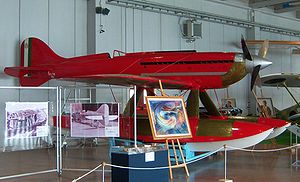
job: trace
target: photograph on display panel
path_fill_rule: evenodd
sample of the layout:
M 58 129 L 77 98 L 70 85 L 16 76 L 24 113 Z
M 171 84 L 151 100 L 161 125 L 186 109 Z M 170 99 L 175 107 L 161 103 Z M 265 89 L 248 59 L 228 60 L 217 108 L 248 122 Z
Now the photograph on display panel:
M 49 131 L 48 122 L 48 102 L 6 102 L 6 131 L 5 133 L 6 139 L 19 138 L 24 138 L 41 137 L 48 136 Z
M 258 102 L 257 107 L 257 114 L 265 117 L 271 117 L 275 114 L 273 106 L 272 99 L 270 98 L 257 98 Z
M 222 100 L 222 108 L 227 109 L 231 109 L 235 107 L 236 107 L 236 99 L 234 98 L 225 98 L 223 99 Z
M 119 103 L 70 103 L 71 127 L 71 137 L 119 137 Z
M 148 96 L 146 98 L 146 102 L 149 119 L 154 140 L 163 139 L 188 138 L 191 138 L 191 133 L 188 118 L 186 112 L 185 105 L 182 97 L 164 97 Z

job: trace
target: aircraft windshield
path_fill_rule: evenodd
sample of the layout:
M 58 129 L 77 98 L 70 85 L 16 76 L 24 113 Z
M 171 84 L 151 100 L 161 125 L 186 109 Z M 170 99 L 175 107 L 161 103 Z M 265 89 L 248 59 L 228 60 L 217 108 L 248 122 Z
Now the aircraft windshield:
M 118 50 L 114 50 L 113 53 L 113 57 L 122 56 L 126 55 L 126 52 L 125 52 Z

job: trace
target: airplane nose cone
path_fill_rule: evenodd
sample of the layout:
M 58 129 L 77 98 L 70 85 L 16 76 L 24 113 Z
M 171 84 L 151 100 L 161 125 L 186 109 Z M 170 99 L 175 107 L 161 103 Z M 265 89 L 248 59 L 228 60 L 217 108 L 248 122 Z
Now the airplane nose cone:
M 253 61 L 247 60 L 245 60 L 246 64 L 246 68 L 249 73 L 251 73 L 253 71 L 254 67 L 258 66 L 259 65 L 261 66 L 260 69 L 261 70 L 273 64 L 272 63 L 272 62 L 264 58 L 261 58 L 257 56 L 253 56 Z
M 269 61 L 265 59 L 260 58 L 259 60 L 254 60 L 254 67 L 260 65 L 261 65 L 261 69 L 260 67 L 261 70 L 273 64 L 272 63 L 272 62 Z

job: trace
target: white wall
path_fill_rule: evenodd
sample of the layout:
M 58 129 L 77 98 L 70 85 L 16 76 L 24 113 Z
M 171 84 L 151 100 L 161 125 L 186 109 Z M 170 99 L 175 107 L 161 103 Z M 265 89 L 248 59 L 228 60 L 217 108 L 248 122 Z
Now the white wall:
M 15 66 L 19 65 L 19 46 L 24 39 L 32 36 L 37 37 L 49 44 L 50 47 L 57 53 L 63 56 L 68 57 L 79 55 L 85 55 L 87 51 L 87 0 L 78 0 L 74 1 L 66 0 L 28 0 L 24 1 L 18 0 L 9 0 L 11 1 L 1 0 L 0 13 L 0 24 L 3 25 L 0 31 L 0 38 L 2 45 L 0 48 L 1 71 L 0 78 L 0 85 L 18 85 L 18 80 L 4 75 L 3 72 L 4 67 L 9 66 Z
M 87 0 L 4 0 L 0 0 L 0 43 L 0 86 L 10 85 L 8 86 L 18 85 L 18 79 L 7 76 L 3 73 L 3 69 L 8 66 L 15 66 L 19 65 L 19 45 L 24 39 L 30 36 L 38 37 L 50 45 L 54 50 L 54 51 L 63 56 L 69 57 L 77 55 L 85 55 L 87 51 Z M 5 102 L 10 101 L 46 101 L 55 99 L 53 92 L 33 91 L 25 90 L 21 91 L 15 90 L 0 89 L 0 121 L 4 124 L 5 114 Z M 4 127 L 1 123 L 0 128 L 0 138 L 4 139 Z M 0 140 L 0 149 L 2 146 L 4 141 Z M 55 81 L 50 83 L 50 85 L 56 85 Z
M 235 45 L 239 43 L 241 34 L 246 35 L 246 30 L 242 28 L 210 22 L 202 21 L 203 29 L 203 37 L 192 43 L 187 43 L 181 36 L 180 29 L 178 23 L 184 20 L 185 18 L 157 13 L 109 5 L 103 0 L 101 2 L 103 6 L 107 7 L 111 10 L 108 16 L 95 15 L 95 44 L 96 52 L 111 52 L 116 49 L 128 52 L 159 50 L 175 50 L 194 49 L 198 51 L 242 51 Z M 0 29 L 0 51 L 1 69 L 7 66 L 14 66 L 19 64 L 19 51 L 18 47 L 21 41 L 29 36 L 35 36 L 41 38 L 51 46 L 58 54 L 68 57 L 78 55 L 83 55 L 87 53 L 87 3 L 91 1 L 96 5 L 99 5 L 99 0 L 78 0 L 74 1 L 66 0 L 28 0 L 24 1 L 18 0 L 0 0 L 0 22 L 3 28 Z M 218 14 L 225 16 L 248 20 L 248 7 L 244 7 L 242 2 L 236 3 L 233 0 L 228 2 L 238 6 L 229 6 L 225 4 L 219 4 L 214 1 L 184 0 L 152 0 L 153 2 L 164 3 L 170 5 Z M 300 56 L 290 55 L 291 49 L 286 49 L 282 50 L 270 50 L 269 58 L 273 59 L 273 66 L 261 72 L 261 75 L 280 71 L 289 72 L 289 71 L 296 72 L 300 66 L 297 60 Z M 273 24 L 293 29 L 300 29 L 300 23 L 293 18 L 286 18 L 267 12 L 255 11 L 255 20 L 261 23 Z M 242 109 L 246 110 L 247 106 L 248 84 L 250 78 L 246 77 L 241 81 L 228 88 L 229 96 L 238 98 L 237 103 Z M 275 107 L 282 108 L 286 107 L 292 103 L 291 99 L 281 90 L 266 88 L 264 91 L 264 96 L 273 97 Z M 299 40 L 298 37 L 285 36 L 273 33 L 265 32 L 260 32 L 260 39 L 267 38 L 277 40 Z M 0 85 L 17 85 L 17 80 L 6 76 L 0 73 Z M 219 99 L 226 95 L 226 90 L 222 89 L 217 91 Z M 104 33 L 99 34 L 100 24 L 103 24 Z M 19 95 L 24 97 L 31 93 L 23 92 Z M 55 85 L 62 82 L 55 82 L 51 81 L 49 85 Z M 215 101 L 216 100 L 212 90 L 210 92 Z M 20 97 L 17 92 L 13 97 Z M 2 95 L 8 94 L 0 91 Z
M 241 34 L 246 35 L 246 29 L 237 27 L 204 21 L 201 21 L 203 28 L 203 34 L 201 38 L 192 43 L 187 43 L 181 36 L 179 25 L 184 19 L 176 16 L 162 14 L 105 4 L 102 0 L 102 5 L 112 10 L 108 16 L 96 15 L 96 27 L 100 27 L 100 21 L 105 31 L 103 34 L 96 33 L 96 52 L 111 52 L 116 49 L 127 52 L 163 50 L 175 50 L 194 49 L 198 51 L 233 51 L 242 52 L 236 45 L 239 45 Z M 174 6 L 197 10 L 245 20 L 249 19 L 248 15 L 249 11 L 249 7 L 242 7 L 243 3 L 238 3 L 238 6 L 231 7 L 225 4 L 219 4 L 214 1 L 209 1 L 187 0 L 183 1 L 177 0 L 163 0 L 165 1 L 151 0 L 154 2 L 163 3 Z M 297 58 L 291 55 L 291 49 L 273 50 L 271 48 L 269 57 L 273 62 L 272 66 L 261 72 L 261 75 L 278 72 L 285 72 L 298 71 L 294 68 L 300 65 L 295 59 Z M 285 18 L 271 13 L 268 9 L 266 13 L 259 11 L 255 11 L 255 20 L 260 23 L 271 24 L 287 28 L 294 29 L 300 28 L 300 23 L 293 17 Z M 248 76 L 241 81 L 228 88 L 229 96 L 237 98 L 237 105 L 247 113 L 247 109 L 250 77 Z M 293 103 L 289 96 L 282 89 L 268 88 L 264 88 L 263 93 L 265 97 L 272 97 L 276 107 L 280 109 L 287 107 Z M 299 37 L 295 37 L 260 31 L 258 36 L 262 39 L 279 40 L 299 40 Z M 226 97 L 226 89 L 220 89 L 216 91 L 219 99 Z M 217 101 L 214 91 L 208 91 L 216 103 Z M 257 50 L 250 50 L 256 53 Z M 95 0 L 96 4 L 100 1 Z
M 184 19 L 176 16 L 167 15 L 128 8 L 113 6 L 104 4 L 104 6 L 108 7 L 111 11 L 108 16 L 96 15 L 99 20 L 101 16 L 102 23 L 105 31 L 104 33 L 96 35 L 96 48 L 97 52 L 108 52 L 112 53 L 113 49 L 118 49 L 129 52 L 161 50 L 178 50 L 195 49 L 198 51 L 240 51 L 240 50 L 235 43 L 239 44 L 241 34 L 246 34 L 246 30 L 243 28 L 220 24 L 202 21 L 203 31 L 203 37 L 192 43 L 187 43 L 186 40 L 181 38 L 181 33 L 179 25 Z M 247 104 L 244 98 L 247 98 L 247 90 L 248 80 L 246 79 L 241 82 L 237 83 L 235 87 L 229 88 L 229 95 L 238 99 L 239 106 L 246 110 Z M 218 89 L 217 92 L 220 100 L 224 96 L 225 92 L 224 89 Z M 212 99 L 216 101 L 216 98 L 211 90 Z M 100 24 L 100 20 L 95 22 Z M 195 1 L 196 5 L 200 3 Z M 187 3 L 187 5 L 193 6 L 192 5 Z M 99 24 L 95 27 L 99 27 Z M 113 24 L 109 22 L 114 22 Z

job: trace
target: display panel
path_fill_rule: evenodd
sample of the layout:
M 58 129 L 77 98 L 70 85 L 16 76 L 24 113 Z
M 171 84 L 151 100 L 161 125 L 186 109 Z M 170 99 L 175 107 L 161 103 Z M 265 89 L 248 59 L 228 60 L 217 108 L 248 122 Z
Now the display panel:
M 48 102 L 6 102 L 6 131 L 5 133 L 6 139 L 21 138 L 26 138 L 41 137 L 48 136 L 49 131 L 48 122 Z
M 259 115 L 266 117 L 272 117 L 274 114 L 274 110 L 272 100 L 271 98 L 257 98 L 258 103 L 257 105 L 257 109 L 256 109 Z
M 226 99 L 222 99 L 222 108 L 227 109 L 232 109 L 232 108 L 236 107 L 236 99 L 234 98 L 224 98 Z
M 119 137 L 119 103 L 87 103 L 89 104 L 83 103 L 70 103 L 71 126 L 71 137 Z
M 162 139 L 187 138 L 191 138 L 191 133 L 187 115 L 184 102 L 182 97 L 156 97 L 150 96 L 146 98 L 146 102 L 150 124 L 152 131 L 153 137 L 155 140 Z

